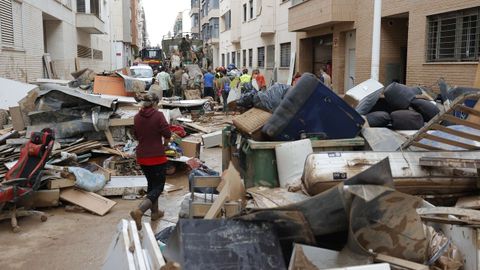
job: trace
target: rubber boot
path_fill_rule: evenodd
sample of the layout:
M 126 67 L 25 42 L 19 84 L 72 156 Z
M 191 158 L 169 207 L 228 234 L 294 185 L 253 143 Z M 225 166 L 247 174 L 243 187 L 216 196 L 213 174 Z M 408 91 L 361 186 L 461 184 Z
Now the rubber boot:
M 150 199 L 147 198 L 143 200 L 138 207 L 138 208 L 130 212 L 130 214 L 132 218 L 135 222 L 138 230 L 140 230 L 142 229 L 141 220 L 144 213 L 152 206 L 152 201 L 151 203 Z
M 151 220 L 154 221 L 159 219 L 163 217 L 164 215 L 164 211 L 159 210 L 158 205 L 158 199 L 152 203 L 151 210 Z

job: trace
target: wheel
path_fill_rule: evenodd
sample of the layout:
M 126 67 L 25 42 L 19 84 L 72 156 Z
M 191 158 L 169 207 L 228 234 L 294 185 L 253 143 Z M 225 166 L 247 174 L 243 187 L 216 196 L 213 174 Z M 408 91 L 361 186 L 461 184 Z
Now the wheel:
M 43 222 L 47 221 L 48 217 L 45 215 L 41 215 L 41 221 Z
M 13 226 L 12 231 L 15 233 L 17 233 L 21 231 L 21 228 L 18 226 L 14 227 Z

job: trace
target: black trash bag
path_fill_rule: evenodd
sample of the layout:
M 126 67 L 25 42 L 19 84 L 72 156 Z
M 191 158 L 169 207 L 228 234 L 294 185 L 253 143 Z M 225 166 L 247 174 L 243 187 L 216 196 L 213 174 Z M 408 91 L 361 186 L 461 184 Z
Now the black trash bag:
M 411 103 L 411 107 L 416 111 L 421 114 L 425 122 L 429 122 L 433 117 L 437 115 L 440 111 L 435 104 L 434 104 L 429 101 L 422 99 L 414 99 Z
M 265 91 L 260 91 L 254 98 L 254 106 L 256 107 L 273 113 L 274 111 L 280 104 L 287 91 L 291 86 L 286 84 L 276 83 L 270 87 Z
M 249 109 L 254 107 L 254 98 L 257 94 L 257 92 L 255 89 L 251 89 L 253 90 L 250 90 L 241 95 L 240 99 L 236 101 L 236 105 L 242 107 L 246 109 Z
M 406 110 L 410 106 L 410 102 L 415 98 L 416 93 L 411 88 L 406 86 L 402 84 L 396 83 L 395 82 L 386 87 L 384 94 L 385 98 L 392 110 L 396 111 L 397 110 Z
M 409 110 L 397 110 L 399 111 L 392 112 L 390 116 L 392 120 L 392 128 L 395 130 L 417 130 L 423 127 L 424 126 L 424 122 L 423 118 L 421 114 L 415 111 Z
M 391 124 L 392 120 L 389 113 L 384 111 L 378 111 L 374 112 L 371 112 L 366 115 L 367 121 L 370 127 L 386 127 Z
M 385 98 L 381 98 L 383 97 L 379 98 L 375 105 L 373 107 L 369 112 L 369 113 L 374 112 L 381 111 L 390 113 L 394 111 L 389 105 Z

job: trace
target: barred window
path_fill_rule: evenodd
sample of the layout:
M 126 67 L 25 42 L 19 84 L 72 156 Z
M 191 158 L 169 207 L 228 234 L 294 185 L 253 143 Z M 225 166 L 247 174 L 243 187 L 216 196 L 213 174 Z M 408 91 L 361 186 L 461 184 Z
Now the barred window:
M 93 59 L 99 60 L 103 60 L 103 51 L 95 49 L 91 49 L 93 50 Z
M 80 45 L 77 45 L 77 56 L 80 58 L 92 58 L 92 52 L 91 48 Z
M 291 43 L 282 43 L 284 44 L 280 44 L 280 67 L 290 67 L 291 48 Z
M 246 56 L 247 52 L 245 49 L 241 52 L 243 53 L 242 56 L 243 56 L 242 59 L 242 66 L 245 67 L 246 67 L 246 62 L 247 54 Z
M 248 54 L 248 66 L 251 67 L 252 67 L 253 63 L 253 49 L 249 49 L 248 52 L 249 56 Z
M 268 45 L 267 48 L 267 68 L 273 68 L 275 65 L 275 45 Z
M 480 8 L 473 8 L 464 10 L 440 14 L 427 17 L 428 26 L 427 54 L 427 62 L 433 62 L 464 61 L 478 61 L 479 57 L 480 37 Z
M 231 53 L 232 61 L 229 63 L 227 64 L 232 64 L 236 65 L 236 56 L 235 52 L 233 52 Z
M 221 62 L 222 64 L 220 65 L 225 66 L 225 54 L 222 54 L 221 57 Z
M 258 47 L 257 50 L 257 66 L 263 68 L 265 65 L 265 47 Z

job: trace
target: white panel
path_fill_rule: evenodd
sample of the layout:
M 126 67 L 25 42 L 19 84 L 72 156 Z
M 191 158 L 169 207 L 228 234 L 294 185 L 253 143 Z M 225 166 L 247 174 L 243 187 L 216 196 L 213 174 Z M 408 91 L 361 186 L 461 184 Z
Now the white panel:
M 277 167 L 279 178 L 280 187 L 286 187 L 293 184 L 299 182 L 302 175 L 306 159 L 309 154 L 313 153 L 312 145 L 310 139 L 305 139 L 297 141 L 280 144 L 275 147 Z

